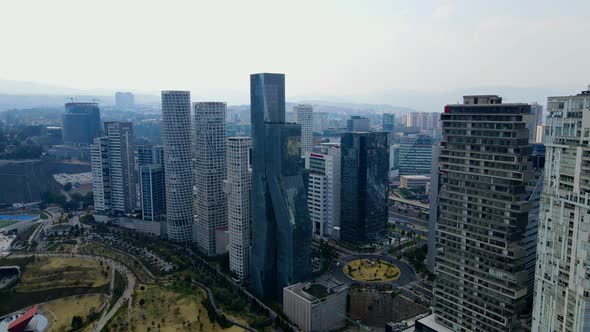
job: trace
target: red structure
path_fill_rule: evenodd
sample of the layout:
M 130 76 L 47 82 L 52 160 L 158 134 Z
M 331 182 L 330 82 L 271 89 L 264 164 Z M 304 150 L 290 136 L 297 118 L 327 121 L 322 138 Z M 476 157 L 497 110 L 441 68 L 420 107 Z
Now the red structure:
M 35 305 L 17 319 L 10 324 L 7 328 L 8 332 L 22 332 L 29 323 L 36 313 L 37 311 L 38 305 Z

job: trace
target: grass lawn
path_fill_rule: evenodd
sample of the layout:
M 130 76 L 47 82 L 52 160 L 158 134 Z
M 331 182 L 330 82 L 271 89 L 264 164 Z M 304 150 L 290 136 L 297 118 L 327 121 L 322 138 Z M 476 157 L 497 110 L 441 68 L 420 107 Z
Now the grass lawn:
M 100 287 L 109 283 L 109 270 L 104 266 L 100 266 L 99 262 L 92 260 L 85 260 L 80 258 L 72 257 L 65 258 L 59 257 L 38 257 L 35 261 L 28 264 L 23 273 L 16 290 L 20 292 L 35 291 L 47 289 L 72 286 L 95 287 Z
M 400 277 L 400 271 L 398 267 L 393 264 L 381 260 L 363 259 L 359 259 L 347 263 L 343 268 L 343 272 L 355 280 L 363 282 L 384 282 L 396 280 Z
M 75 246 L 75 245 L 67 243 L 63 243 L 55 242 L 57 243 L 52 243 L 51 245 L 47 247 L 47 251 L 61 252 L 65 252 L 70 253 Z
M 7 313 L 38 303 L 50 301 L 68 296 L 92 293 L 109 293 L 109 275 L 110 271 L 103 267 L 96 261 L 70 257 L 66 258 L 56 257 L 38 257 L 34 258 L 7 258 L 0 260 L 0 265 L 19 265 L 22 269 L 22 274 L 18 284 L 12 289 L 0 293 L 0 315 Z
M 1 221 L 0 222 L 0 228 L 2 228 L 8 226 L 9 226 L 18 222 L 20 221 L 14 220 L 3 220 Z
M 162 332 L 190 331 L 235 332 L 244 330 L 235 326 L 223 330 L 218 324 L 212 323 L 209 319 L 207 311 L 200 301 L 205 297 L 204 291 L 195 286 L 191 294 L 178 292 L 166 286 L 154 285 L 145 286 L 143 291 L 139 285 L 135 290 L 130 310 L 131 315 L 127 315 L 127 310 L 120 311 L 107 325 L 108 331 L 153 331 L 157 329 Z
M 109 257 L 119 261 L 123 263 L 128 267 L 133 270 L 138 277 L 141 282 L 149 282 L 153 280 L 145 271 L 139 264 L 140 263 L 135 260 L 126 254 L 122 254 L 107 247 L 99 244 L 93 243 L 84 243 L 79 246 L 78 253 L 81 253 L 97 255 Z
M 52 313 L 50 321 L 50 325 L 53 324 L 50 331 L 69 331 L 71 328 L 71 323 L 74 316 L 81 316 L 86 324 L 88 315 L 94 313 L 98 313 L 106 299 L 105 294 L 87 294 L 85 295 L 76 295 L 51 301 L 40 306 L 40 309 L 48 311 Z

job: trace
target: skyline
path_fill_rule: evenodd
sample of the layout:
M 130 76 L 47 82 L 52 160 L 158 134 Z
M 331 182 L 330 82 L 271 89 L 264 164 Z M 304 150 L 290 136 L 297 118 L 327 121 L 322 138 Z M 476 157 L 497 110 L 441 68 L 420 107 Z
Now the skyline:
M 4 31 L 16 31 L 4 37 L 6 50 L 19 50 L 3 54 L 8 65 L 0 70 L 0 79 L 40 83 L 92 91 L 97 89 L 128 90 L 138 93 L 158 94 L 160 90 L 190 90 L 194 96 L 236 104 L 246 104 L 248 99 L 248 74 L 255 72 L 282 72 L 288 77 L 288 100 L 327 99 L 334 101 L 384 103 L 430 111 L 435 105 L 412 102 L 421 94 L 439 94 L 454 90 L 497 86 L 554 91 L 558 94 L 583 88 L 589 82 L 581 81 L 590 74 L 590 68 L 576 68 L 590 53 L 590 47 L 579 42 L 590 30 L 590 24 L 582 14 L 590 8 L 590 4 L 578 1 L 555 7 L 551 1 L 512 3 L 506 0 L 489 4 L 462 1 L 433 1 L 417 4 L 376 0 L 370 8 L 354 2 L 333 1 L 278 4 L 266 1 L 217 3 L 141 3 L 137 2 L 86 4 L 59 2 L 34 4 L 39 9 L 31 13 L 29 1 L 7 4 L 9 15 L 0 24 Z M 25 15 L 44 29 L 35 29 L 22 24 Z

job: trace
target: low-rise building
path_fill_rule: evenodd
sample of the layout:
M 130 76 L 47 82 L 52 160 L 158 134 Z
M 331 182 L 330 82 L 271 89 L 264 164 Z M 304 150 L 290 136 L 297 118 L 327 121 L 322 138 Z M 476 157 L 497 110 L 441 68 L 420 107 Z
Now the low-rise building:
M 344 327 L 346 323 L 346 311 L 347 289 L 346 285 L 340 285 L 330 288 L 324 285 L 316 283 L 299 283 L 283 288 L 283 303 L 284 311 L 288 318 L 302 330 L 306 332 L 311 331 L 318 332 L 335 330 Z
M 400 187 L 403 188 L 409 189 L 416 188 L 425 188 L 427 184 L 431 181 L 429 176 L 421 175 L 403 175 L 401 176 L 400 177 Z

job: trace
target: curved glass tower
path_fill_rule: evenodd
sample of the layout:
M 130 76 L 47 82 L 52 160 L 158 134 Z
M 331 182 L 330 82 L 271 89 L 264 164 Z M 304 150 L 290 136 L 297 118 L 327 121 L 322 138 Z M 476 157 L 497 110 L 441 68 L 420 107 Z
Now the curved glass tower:
M 285 95 L 284 74 L 263 74 L 250 75 L 251 93 L 251 116 L 253 145 L 252 152 L 252 243 L 250 276 L 252 289 L 259 297 L 281 299 L 284 286 L 311 279 L 311 247 L 312 225 L 308 210 L 303 177 L 303 159 L 301 159 L 301 125 L 285 122 Z
M 193 217 L 193 206 L 192 202 L 193 192 L 192 186 L 191 147 L 191 122 L 190 91 L 161 91 L 163 120 L 162 131 L 163 137 L 166 199 L 166 214 L 168 238 L 177 242 L 188 242 L 192 241 Z

